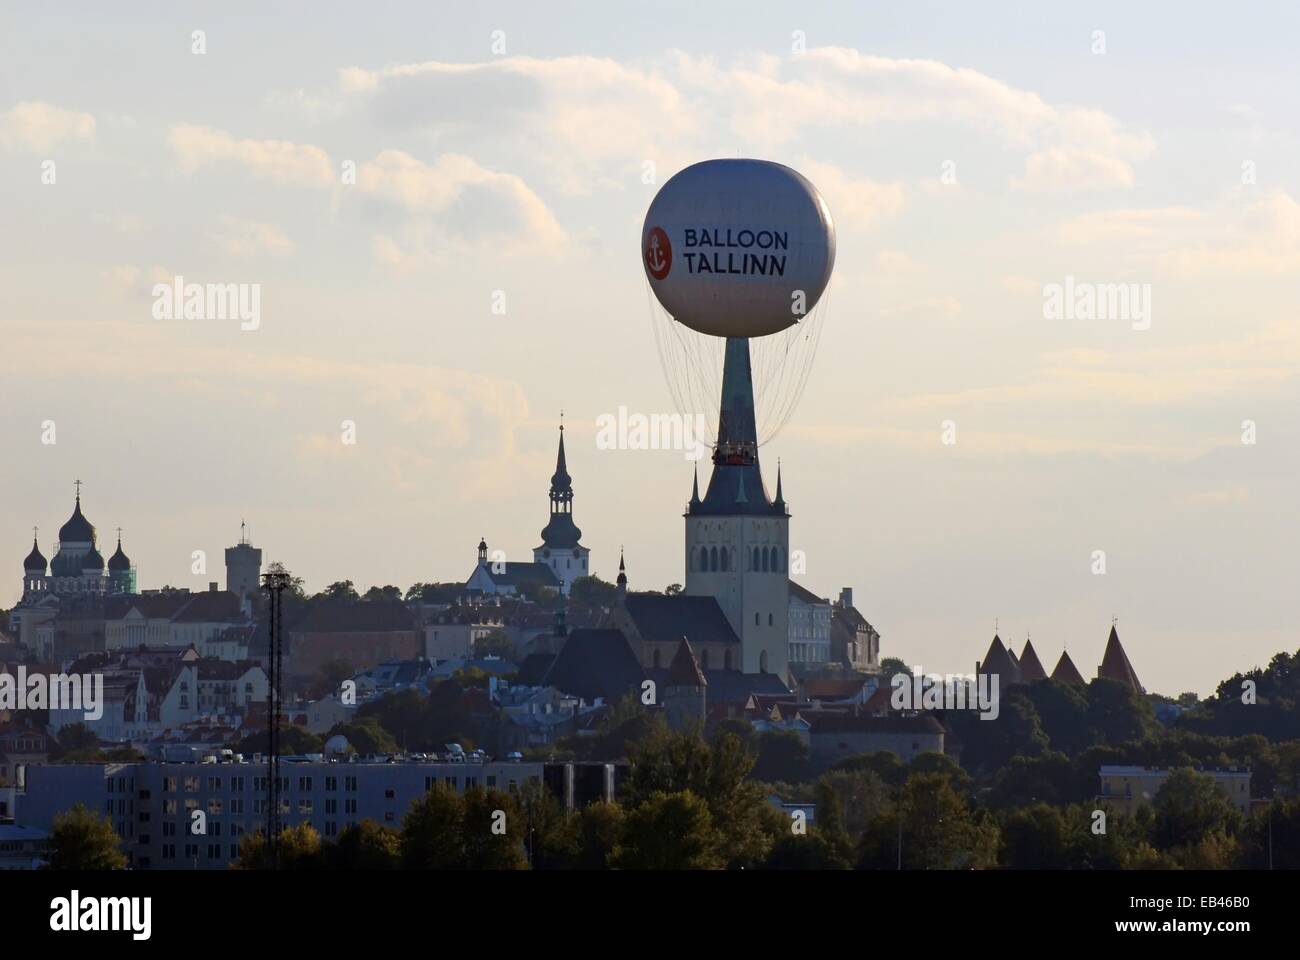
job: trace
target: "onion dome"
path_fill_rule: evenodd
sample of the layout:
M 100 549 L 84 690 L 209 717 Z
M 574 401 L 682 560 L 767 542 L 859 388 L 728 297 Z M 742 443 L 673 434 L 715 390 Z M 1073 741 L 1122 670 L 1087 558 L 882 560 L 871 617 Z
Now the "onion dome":
M 84 555 L 82 562 L 82 569 L 85 571 L 97 571 L 102 572 L 105 567 L 105 562 L 102 556 L 95 547 L 92 546 L 89 552 Z
M 35 537 L 34 537 L 32 550 L 23 563 L 25 572 L 38 572 L 44 576 L 47 568 L 47 561 L 43 555 L 39 550 Z
M 78 494 L 73 515 L 59 530 L 59 542 L 64 543 L 78 543 L 87 542 L 93 544 L 95 537 L 95 529 L 82 513 Z
M 120 572 L 129 571 L 130 567 L 130 563 L 129 559 L 123 552 L 119 533 L 116 551 L 109 559 L 107 566 L 110 572 Z

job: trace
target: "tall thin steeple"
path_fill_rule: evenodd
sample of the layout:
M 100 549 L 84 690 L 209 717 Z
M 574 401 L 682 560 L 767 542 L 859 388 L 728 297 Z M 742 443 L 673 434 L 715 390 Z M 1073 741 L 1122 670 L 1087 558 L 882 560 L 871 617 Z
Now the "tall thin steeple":
M 768 497 L 759 465 L 753 382 L 748 338 L 730 337 L 726 340 L 717 437 L 713 460 L 713 471 L 703 500 L 698 502 L 693 498 L 689 513 L 715 515 L 784 515 L 784 510 L 776 507 Z
M 555 549 L 571 549 L 579 546 L 581 531 L 574 523 L 572 517 L 573 494 L 572 479 L 568 473 L 564 439 L 564 425 L 560 424 L 556 468 L 551 480 L 549 493 L 550 509 L 550 520 L 541 533 L 544 548 Z

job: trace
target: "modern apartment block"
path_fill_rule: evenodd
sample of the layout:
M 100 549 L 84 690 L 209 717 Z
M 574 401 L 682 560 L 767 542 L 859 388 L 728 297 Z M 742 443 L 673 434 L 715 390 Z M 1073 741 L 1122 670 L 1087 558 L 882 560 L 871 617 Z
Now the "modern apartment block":
M 241 836 L 263 828 L 266 814 L 267 769 L 264 763 L 238 762 L 150 762 L 32 766 L 26 769 L 26 790 L 16 796 L 17 823 L 43 830 L 50 830 L 55 816 L 79 803 L 110 818 L 135 869 L 224 869 L 238 857 Z M 411 804 L 440 782 L 460 792 L 476 787 L 518 794 L 535 787 L 547 790 L 569 810 L 615 796 L 615 765 L 599 763 L 439 762 L 410 759 L 353 762 L 287 758 L 281 760 L 281 819 L 285 828 L 308 821 L 328 841 L 366 818 L 398 830 Z M 204 812 L 203 834 L 193 833 L 196 809 Z

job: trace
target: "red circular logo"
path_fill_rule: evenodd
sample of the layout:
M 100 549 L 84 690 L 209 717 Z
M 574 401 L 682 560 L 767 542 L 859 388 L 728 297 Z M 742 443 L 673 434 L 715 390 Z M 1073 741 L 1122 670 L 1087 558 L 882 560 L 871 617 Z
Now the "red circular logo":
M 655 226 L 650 232 L 644 254 L 647 270 L 654 279 L 661 280 L 665 278 L 671 269 L 672 259 L 672 251 L 668 236 L 662 228 Z

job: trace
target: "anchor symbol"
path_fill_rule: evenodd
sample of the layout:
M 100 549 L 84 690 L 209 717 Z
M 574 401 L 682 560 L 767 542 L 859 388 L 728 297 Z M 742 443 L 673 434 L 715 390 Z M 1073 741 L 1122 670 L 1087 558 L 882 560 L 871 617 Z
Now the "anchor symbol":
M 668 273 L 672 262 L 672 251 L 667 235 L 661 227 L 654 227 L 651 232 L 645 255 L 647 267 L 652 277 L 661 281 Z

